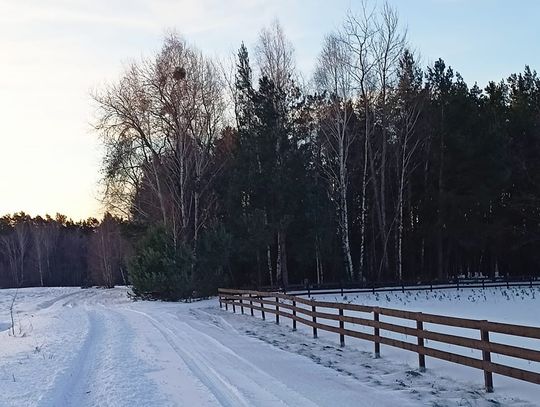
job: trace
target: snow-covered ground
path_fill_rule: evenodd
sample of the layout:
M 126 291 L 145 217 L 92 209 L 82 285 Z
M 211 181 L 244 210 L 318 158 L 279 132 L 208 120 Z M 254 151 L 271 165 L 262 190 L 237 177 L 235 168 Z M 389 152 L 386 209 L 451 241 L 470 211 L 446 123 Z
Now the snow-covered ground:
M 356 294 L 344 293 L 343 297 L 338 293 L 334 295 L 312 295 L 311 298 L 319 301 L 342 302 L 420 312 L 465 318 L 529 326 L 540 326 L 540 287 L 517 287 L 503 288 L 499 288 L 420 291 L 366 293 Z M 483 371 L 432 358 L 426 357 L 426 364 L 432 373 L 438 373 L 473 385 L 480 390 L 483 385 Z M 494 385 L 496 393 L 531 400 L 540 403 L 540 386 L 494 374 Z M 405 362 L 412 368 L 418 367 L 418 357 L 416 353 L 381 345 L 381 354 L 384 359 Z M 490 333 L 491 341 L 540 351 L 540 340 Z M 540 363 L 527 361 L 502 355 L 492 354 L 493 362 L 540 373 Z M 441 326 L 442 325 L 425 323 L 424 329 L 461 336 L 480 339 L 480 332 L 476 330 Z M 481 359 L 481 352 L 458 346 L 426 340 L 426 346 L 467 356 Z M 373 343 L 351 338 L 346 338 L 347 343 L 359 350 L 373 351 Z M 380 316 L 381 321 L 409 327 L 416 327 L 415 322 L 386 316 Z M 381 330 L 381 335 L 415 344 L 416 338 Z M 345 323 L 345 328 L 368 333 L 374 332 L 372 328 L 360 328 L 355 325 Z M 319 336 L 337 342 L 339 339 L 337 334 L 321 332 Z M 355 315 L 366 318 L 372 318 L 369 314 L 344 311 L 346 315 Z M 325 324 L 337 326 L 337 321 L 324 321 Z M 312 328 L 304 327 L 304 332 L 309 333 Z M 320 308 L 324 312 L 333 312 L 328 309 Z
M 540 390 L 532 387 L 522 394 L 515 394 L 510 387 L 495 381 L 496 393 L 486 395 L 481 386 L 481 372 L 469 368 L 479 380 L 473 381 L 438 366 L 428 358 L 428 371 L 421 374 L 407 358 L 407 354 L 382 346 L 382 359 L 373 359 L 370 345 L 348 339 L 346 348 L 339 348 L 335 335 L 321 333 L 321 339 L 311 339 L 309 329 L 291 333 L 290 321 L 285 319 L 280 326 L 268 321 L 220 310 L 216 299 L 191 303 L 132 302 L 127 296 L 127 289 L 34 288 L 19 290 L 15 306 L 16 315 L 15 337 L 10 332 L 9 306 L 15 290 L 0 290 L 0 406 L 271 406 L 280 405 L 303 406 L 409 406 L 427 405 L 448 406 L 489 406 L 496 405 L 533 406 L 540 398 Z M 473 310 L 480 302 L 469 303 L 471 313 L 478 312 L 482 319 L 502 320 L 506 317 L 517 323 L 527 323 L 511 313 L 509 303 L 519 303 L 518 309 L 540 305 L 534 300 L 497 298 L 501 305 L 498 313 L 486 304 L 485 309 Z M 372 301 L 397 308 L 411 307 L 419 310 L 423 300 L 389 295 L 388 303 L 379 293 L 379 299 L 368 295 L 349 297 L 347 301 L 362 302 Z M 432 312 L 460 315 L 461 310 L 448 308 L 452 301 L 442 299 L 431 306 L 428 298 L 425 305 Z M 534 309 L 530 309 L 530 321 L 534 320 Z

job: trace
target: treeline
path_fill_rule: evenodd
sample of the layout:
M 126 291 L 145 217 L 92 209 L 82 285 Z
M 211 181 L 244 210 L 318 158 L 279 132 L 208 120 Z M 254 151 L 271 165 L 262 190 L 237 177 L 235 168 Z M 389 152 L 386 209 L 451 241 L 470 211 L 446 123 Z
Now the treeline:
M 340 31 L 326 36 L 310 82 L 304 84 L 295 68 L 294 50 L 278 23 L 261 32 L 250 61 L 248 49 L 242 44 L 230 73 L 180 38 L 169 37 L 156 57 L 131 65 L 119 82 L 94 95 L 101 108 L 98 127 L 107 148 L 105 168 L 108 203 L 142 226 L 160 224 L 171 253 L 154 253 L 159 259 L 170 258 L 169 271 L 183 287 L 198 288 L 196 281 L 210 281 L 237 286 L 284 285 L 294 282 L 440 280 L 459 275 L 536 274 L 539 268 L 540 209 L 540 80 L 531 68 L 498 82 L 490 82 L 485 89 L 467 85 L 461 76 L 440 59 L 424 69 L 417 62 L 394 10 L 387 6 L 348 15 Z M 149 290 L 156 278 L 150 276 L 168 267 L 146 259 L 140 270 L 155 270 L 145 275 Z
M 242 43 L 232 69 L 225 68 L 179 37 L 169 36 L 157 56 L 131 64 L 119 80 L 93 95 L 99 107 L 96 129 L 104 144 L 104 196 L 110 212 L 129 220 L 124 223 L 138 231 L 125 238 L 132 244 L 125 262 L 137 294 L 171 299 L 214 291 L 218 285 L 247 286 L 282 285 L 303 282 L 441 280 L 460 275 L 538 275 L 540 260 L 540 79 L 531 68 L 484 87 L 468 86 L 460 75 L 441 59 L 423 69 L 415 56 L 393 8 L 387 6 L 347 16 L 341 30 L 326 36 L 310 80 L 304 81 L 295 68 L 294 50 L 278 23 L 262 31 L 251 55 Z M 73 233 L 86 234 L 83 226 L 73 226 Z
M 125 236 L 130 236 L 130 229 L 126 222 L 107 213 L 101 222 L 94 218 L 76 222 L 59 213 L 53 218 L 48 215 L 44 217 L 32 217 L 22 212 L 0 217 L 0 288 L 38 286 L 82 286 L 95 285 L 111 287 L 117 284 L 126 284 L 128 280 L 126 264 L 130 253 L 130 246 Z

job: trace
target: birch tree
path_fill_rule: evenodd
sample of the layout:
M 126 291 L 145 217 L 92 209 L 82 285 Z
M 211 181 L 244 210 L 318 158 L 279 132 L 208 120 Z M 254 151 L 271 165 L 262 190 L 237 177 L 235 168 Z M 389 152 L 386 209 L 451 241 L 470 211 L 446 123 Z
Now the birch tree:
M 374 10 L 368 9 L 367 4 L 363 1 L 361 15 L 348 14 L 342 30 L 341 39 L 350 54 L 350 58 L 346 60 L 349 72 L 354 81 L 354 85 L 359 98 L 359 104 L 363 118 L 363 154 L 361 180 L 360 239 L 359 273 L 363 274 L 365 270 L 366 244 L 366 229 L 368 210 L 367 190 L 368 182 L 368 163 L 370 159 L 370 148 L 374 127 L 374 102 L 376 93 L 375 68 L 375 62 L 372 51 L 372 46 L 376 32 L 374 21 Z
M 16 242 L 13 233 L 9 233 L 1 236 L 0 241 L 2 245 L 2 250 L 7 260 L 8 268 L 11 275 L 12 280 L 17 288 L 21 285 L 18 270 L 18 250 Z
M 378 86 L 377 109 L 381 135 L 380 140 L 379 188 L 379 199 L 381 223 L 381 232 L 383 252 L 382 260 L 386 271 L 389 271 L 388 248 L 388 243 L 392 230 L 392 225 L 387 218 L 393 214 L 389 210 L 392 206 L 387 204 L 388 188 L 387 170 L 388 164 L 388 148 L 392 135 L 389 131 L 391 127 L 390 120 L 390 109 L 389 102 L 398 77 L 399 61 L 403 53 L 406 42 L 406 32 L 400 29 L 397 11 L 385 3 L 376 22 L 376 33 L 373 45 Z
M 33 246 L 39 275 L 40 283 L 41 288 L 44 286 L 45 262 L 46 253 L 45 252 L 45 231 L 46 225 L 41 218 L 38 218 L 33 221 L 32 225 L 31 232 L 33 239 Z
M 326 175 L 331 196 L 337 196 L 335 201 L 346 275 L 349 280 L 353 280 L 354 275 L 349 236 L 348 188 L 349 178 L 348 170 L 349 162 L 349 150 L 357 135 L 351 127 L 351 119 L 354 115 L 352 102 L 353 98 L 352 78 L 349 70 L 350 60 L 349 50 L 336 35 L 330 35 L 325 40 L 322 51 L 319 57 L 315 78 L 318 90 L 326 96 L 320 118 L 320 129 L 324 139 L 324 158 L 322 162 L 322 170 Z
M 397 252 L 397 277 L 399 281 L 403 281 L 403 242 L 404 220 L 404 198 L 405 190 L 409 184 L 411 176 L 417 166 L 421 164 L 418 155 L 423 142 L 422 138 L 417 133 L 416 128 L 423 106 L 424 97 L 422 89 L 422 73 L 416 64 L 411 51 L 405 50 L 399 62 L 399 79 L 395 99 L 395 108 L 392 113 L 397 120 L 396 139 L 396 146 L 397 192 L 396 214 L 397 220 L 397 236 L 396 240 Z M 413 209 L 409 206 L 409 212 Z M 411 222 L 411 228 L 415 222 Z
M 89 270 L 92 276 L 92 281 L 96 284 L 103 285 L 108 288 L 112 288 L 121 279 L 125 285 L 126 281 L 123 269 L 122 269 L 126 254 L 126 244 L 120 230 L 121 220 L 106 212 L 100 224 L 94 230 L 89 240 L 88 257 Z
M 27 254 L 29 243 L 29 227 L 28 222 L 29 216 L 21 212 L 21 213 L 14 215 L 14 236 L 17 248 L 17 262 L 18 274 L 17 281 L 19 285 L 24 284 L 25 278 L 25 262 Z
M 361 14 L 348 14 L 343 30 L 343 40 L 352 55 L 349 65 L 351 75 L 355 80 L 359 93 L 361 110 L 364 117 L 364 165 L 362 177 L 361 230 L 361 267 L 362 269 L 365 253 L 365 230 L 367 210 L 367 195 L 368 173 L 373 192 L 373 207 L 375 208 L 378 227 L 379 244 L 382 252 L 380 265 L 377 271 L 377 279 L 381 276 L 382 270 L 389 271 L 388 244 L 394 222 L 389 222 L 388 217 L 393 220 L 393 212 L 387 203 L 388 189 L 387 183 L 388 147 L 391 136 L 390 112 L 389 99 L 396 82 L 398 63 L 406 42 L 406 33 L 400 27 L 397 12 L 386 3 L 381 9 L 369 8 L 366 2 L 362 2 Z

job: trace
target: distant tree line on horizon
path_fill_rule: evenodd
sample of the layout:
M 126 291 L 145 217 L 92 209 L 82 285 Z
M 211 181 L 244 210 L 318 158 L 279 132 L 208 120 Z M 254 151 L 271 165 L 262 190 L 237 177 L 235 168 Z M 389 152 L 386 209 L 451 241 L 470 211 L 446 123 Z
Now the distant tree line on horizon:
M 214 292 L 217 286 L 283 286 L 303 282 L 438 281 L 461 275 L 482 274 L 539 275 L 540 260 L 540 78 L 530 68 L 482 88 L 467 85 L 461 76 L 440 59 L 423 70 L 413 53 L 395 11 L 387 5 L 372 10 L 366 6 L 357 14 L 349 13 L 339 31 L 326 36 L 311 79 L 305 83 L 295 67 L 294 51 L 278 22 L 261 31 L 251 62 L 247 48 L 242 44 L 230 71 L 176 35 L 168 36 L 156 56 L 130 65 L 119 80 L 94 93 L 99 119 L 95 126 L 104 144 L 104 198 L 122 242 L 114 268 L 115 283 L 122 274 L 141 296 L 173 299 Z M 87 241 L 86 262 L 95 257 L 88 251 L 104 226 L 79 224 L 62 226 L 71 243 Z M 1 271 L 15 269 L 7 267 L 5 250 L 0 246 Z M 8 235 L 17 236 L 16 222 L 7 225 Z M 61 269 L 51 272 L 69 278 Z
M 76 222 L 61 214 L 52 217 L 48 215 L 32 217 L 23 212 L 0 217 L 0 288 L 13 287 L 44 286 L 84 286 L 95 285 L 112 287 L 116 284 L 128 284 L 127 262 L 130 252 L 130 245 L 127 238 L 130 232 L 129 225 L 125 221 L 106 213 L 101 222 L 94 218 Z

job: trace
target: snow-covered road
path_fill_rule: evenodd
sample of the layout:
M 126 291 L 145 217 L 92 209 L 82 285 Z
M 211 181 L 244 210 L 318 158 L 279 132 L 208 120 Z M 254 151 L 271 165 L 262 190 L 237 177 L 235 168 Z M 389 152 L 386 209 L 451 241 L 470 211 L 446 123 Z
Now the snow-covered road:
M 335 342 L 312 339 L 301 333 L 291 333 L 290 328 L 247 316 L 234 315 L 220 310 L 216 300 L 189 303 L 131 302 L 124 287 L 111 290 L 63 288 L 19 290 L 16 302 L 16 336 L 9 334 L 9 306 L 14 290 L 0 290 L 0 337 L 0 406 L 332 406 L 492 405 L 496 403 L 528 406 L 535 404 L 499 395 L 486 395 L 480 389 L 447 379 L 419 373 L 406 366 L 372 358 L 370 354 L 350 348 L 340 349 Z

